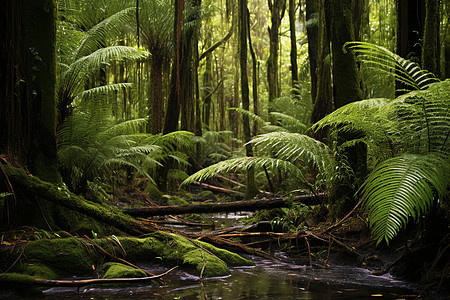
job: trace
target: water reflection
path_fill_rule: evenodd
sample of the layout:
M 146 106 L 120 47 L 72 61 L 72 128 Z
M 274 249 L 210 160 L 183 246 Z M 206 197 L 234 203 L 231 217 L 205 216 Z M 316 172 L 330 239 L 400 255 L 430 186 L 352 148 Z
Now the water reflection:
M 30 299 L 106 299 L 112 300 L 133 299 L 214 299 L 233 300 L 256 299 L 260 300 L 271 299 L 369 299 L 381 297 L 385 299 L 404 299 L 412 297 L 411 286 L 406 283 L 397 281 L 388 276 L 378 277 L 372 276 L 364 269 L 345 267 L 334 267 L 327 269 L 313 268 L 277 262 L 253 257 L 256 267 L 236 268 L 231 270 L 231 276 L 203 280 L 179 270 L 166 276 L 163 282 L 155 282 L 150 285 L 109 289 L 111 288 L 89 287 L 79 289 L 56 288 L 45 291 L 43 297 L 26 297 Z M 13 293 L 7 294 L 0 292 L 0 298 L 23 299 L 23 297 Z M 162 273 L 164 268 L 152 266 L 143 266 L 155 273 Z

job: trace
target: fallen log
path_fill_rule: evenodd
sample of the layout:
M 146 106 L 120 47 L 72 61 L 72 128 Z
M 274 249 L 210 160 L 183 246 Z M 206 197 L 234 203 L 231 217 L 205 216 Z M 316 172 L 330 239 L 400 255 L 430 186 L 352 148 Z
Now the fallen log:
M 3 174 L 0 173 L 0 181 L 7 179 L 15 189 L 27 193 L 27 195 L 40 197 L 54 204 L 77 212 L 85 215 L 103 223 L 110 225 L 129 234 L 138 235 L 145 233 L 153 232 L 161 228 L 154 224 L 144 224 L 138 221 L 114 207 L 107 207 L 87 200 L 80 196 L 74 194 L 67 190 L 47 182 L 41 181 L 39 178 L 26 174 L 24 170 L 18 169 L 8 165 L 2 165 L 3 170 Z
M 193 205 L 175 206 L 156 206 L 140 208 L 131 208 L 123 209 L 122 211 L 130 216 L 139 217 L 145 217 L 167 215 L 174 215 L 194 213 L 210 213 L 225 212 L 248 211 L 254 211 L 264 209 L 270 209 L 290 206 L 292 202 L 287 198 L 260 199 L 254 200 L 238 201 L 222 203 L 205 203 Z M 327 195 L 324 193 L 314 195 L 302 195 L 293 197 L 292 200 L 303 203 L 307 205 L 318 204 Z

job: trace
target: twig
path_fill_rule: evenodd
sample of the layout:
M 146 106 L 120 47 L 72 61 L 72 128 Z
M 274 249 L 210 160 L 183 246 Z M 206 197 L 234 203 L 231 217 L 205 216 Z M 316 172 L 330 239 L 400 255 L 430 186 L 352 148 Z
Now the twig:
M 54 287 L 59 287 L 63 286 L 68 287 L 80 287 L 93 284 L 123 283 L 134 282 L 144 282 L 149 281 L 160 278 L 166 275 L 170 272 L 178 267 L 177 266 L 161 274 L 147 277 L 133 278 L 125 278 L 103 279 L 94 279 L 72 280 L 49 280 L 37 278 L 30 277 L 28 280 L 29 283 L 41 286 Z M 7 274 L 0 274 L 0 282 L 11 283 L 17 283 L 13 280 L 10 280 L 7 276 Z

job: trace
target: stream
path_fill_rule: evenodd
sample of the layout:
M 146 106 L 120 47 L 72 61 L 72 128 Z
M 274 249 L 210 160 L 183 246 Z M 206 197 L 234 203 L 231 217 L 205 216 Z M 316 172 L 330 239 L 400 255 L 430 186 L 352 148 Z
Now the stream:
M 282 251 L 275 256 L 283 258 L 283 262 L 256 257 L 247 257 L 256 264 L 252 267 L 236 267 L 231 269 L 231 275 L 223 277 L 207 278 L 202 280 L 198 277 L 177 269 L 167 275 L 160 281 L 120 288 L 110 288 L 95 286 L 89 286 L 78 289 L 74 288 L 52 288 L 44 291 L 43 296 L 27 297 L 29 299 L 107 299 L 111 300 L 128 299 L 224 299 L 233 300 L 256 299 L 260 300 L 271 299 L 369 299 L 377 298 L 388 299 L 411 299 L 417 297 L 414 285 L 403 281 L 397 280 L 388 274 L 381 276 L 372 275 L 369 270 L 352 266 L 335 265 L 325 268 L 318 265 L 311 267 L 287 262 L 294 261 Z M 239 219 L 247 215 L 243 213 L 222 215 L 215 215 L 213 219 L 217 228 L 239 225 Z M 138 266 L 155 274 L 166 272 L 167 268 L 154 264 L 142 264 Z M 0 298 L 17 299 L 24 297 L 13 292 L 0 292 Z

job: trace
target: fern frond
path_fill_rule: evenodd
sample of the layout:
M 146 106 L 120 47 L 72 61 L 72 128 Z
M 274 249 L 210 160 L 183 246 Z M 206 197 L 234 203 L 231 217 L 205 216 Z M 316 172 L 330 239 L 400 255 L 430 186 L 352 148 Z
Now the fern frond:
M 252 121 L 257 122 L 261 124 L 266 124 L 266 121 L 259 116 L 247 110 L 241 108 L 235 107 L 230 107 L 232 108 L 228 108 L 228 110 L 237 112 L 243 116 L 247 116 L 251 122 Z
M 259 151 L 265 151 L 272 154 L 279 159 L 284 160 L 296 165 L 304 165 L 317 166 L 320 174 L 331 174 L 334 165 L 334 161 L 330 149 L 326 145 L 319 141 L 304 134 L 272 132 L 272 133 L 263 134 L 256 137 L 249 142 L 255 146 L 258 147 Z
M 428 211 L 433 201 L 436 192 L 437 196 L 441 198 L 445 196 L 450 182 L 448 175 L 450 171 L 449 162 L 433 154 L 422 155 L 410 154 L 404 154 L 389 159 L 380 164 L 370 175 L 363 185 L 361 189 L 364 199 L 364 205 L 369 209 L 369 221 L 372 228 L 372 233 L 379 243 L 384 240 L 388 243 L 391 239 L 395 237 L 399 230 L 408 223 L 409 218 L 417 219 L 419 215 L 422 215 Z
M 302 182 L 306 182 L 303 174 L 300 169 L 293 164 L 287 161 L 279 159 L 266 157 L 240 157 L 222 161 L 207 167 L 193 174 L 183 181 L 181 185 L 189 184 L 198 181 L 203 181 L 215 176 L 233 171 L 239 171 L 244 172 L 251 168 L 260 168 L 264 167 L 270 170 L 277 170 L 289 174 L 292 178 L 296 178 Z
M 97 24 L 93 27 L 89 29 L 85 37 L 81 42 L 79 46 L 75 55 L 75 60 L 88 55 L 99 49 L 104 47 L 107 40 L 111 39 L 115 40 L 117 37 L 122 35 L 123 30 L 123 26 L 127 25 L 133 22 L 134 16 L 136 9 L 133 7 L 129 7 L 118 12 L 110 16 Z
M 300 133 L 304 133 L 308 130 L 308 126 L 298 119 L 290 115 L 284 113 L 278 112 L 271 112 L 270 115 L 275 117 L 276 120 L 281 123 L 281 127 L 288 129 L 291 132 Z
M 426 89 L 431 84 L 439 81 L 435 76 L 435 75 L 427 71 L 423 70 L 415 63 L 405 59 L 383 47 L 373 44 L 365 42 L 356 42 L 347 42 L 345 45 L 346 48 L 357 53 L 357 59 L 366 65 L 387 73 L 387 74 L 395 76 L 395 78 L 413 89 Z
M 133 88 L 135 84 L 133 83 L 116 83 L 118 84 L 113 84 L 101 86 L 89 89 L 84 91 L 79 95 L 78 96 L 79 98 L 84 100 L 98 95 L 101 95 L 113 92 L 122 90 L 123 89 L 129 89 Z

